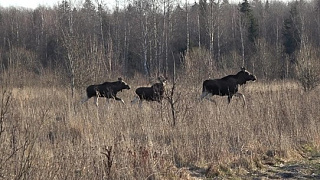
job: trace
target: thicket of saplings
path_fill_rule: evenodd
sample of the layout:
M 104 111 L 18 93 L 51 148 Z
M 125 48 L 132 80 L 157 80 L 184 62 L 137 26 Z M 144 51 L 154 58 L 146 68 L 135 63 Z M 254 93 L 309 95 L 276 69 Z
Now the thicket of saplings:
M 213 177 L 217 175 L 227 175 L 240 174 L 252 170 L 263 168 L 265 163 L 277 163 L 281 160 L 287 160 L 293 158 L 299 158 L 299 154 L 317 147 L 320 140 L 319 132 L 320 122 L 319 87 L 305 93 L 298 82 L 289 80 L 267 81 L 258 78 L 258 82 L 250 82 L 239 89 L 246 97 L 246 106 L 240 98 L 234 98 L 229 105 L 226 97 L 214 96 L 216 104 L 206 100 L 200 101 L 202 80 L 196 76 L 177 72 L 175 82 L 169 77 L 167 89 L 167 98 L 161 103 L 144 103 L 141 109 L 138 104 L 131 105 L 130 101 L 134 98 L 134 90 L 139 86 L 149 85 L 147 80 L 142 76 L 123 79 L 131 86 L 131 90 L 125 90 L 118 95 L 127 103 L 125 105 L 115 101 L 107 104 L 104 98 L 99 99 L 99 107 L 94 106 L 93 99 L 84 104 L 79 103 L 84 94 L 85 88 L 77 89 L 75 97 L 71 97 L 70 87 L 63 87 L 58 85 L 59 74 L 37 78 L 25 78 L 20 85 L 13 83 L 18 80 L 14 73 L 3 73 L 0 92 L 0 177 L 6 179 L 163 179 L 188 178 L 188 167 L 198 167 L 208 177 Z M 233 69 L 228 72 L 236 73 L 237 69 Z M 116 76 L 108 80 L 117 80 Z M 37 85 L 27 86 L 28 83 Z

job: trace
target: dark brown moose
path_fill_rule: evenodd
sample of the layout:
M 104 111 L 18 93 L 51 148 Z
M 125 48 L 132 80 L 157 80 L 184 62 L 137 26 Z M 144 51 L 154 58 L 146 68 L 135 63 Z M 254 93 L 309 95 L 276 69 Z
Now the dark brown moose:
M 141 87 L 137 88 L 135 92 L 136 92 L 137 96 L 134 100 L 131 101 L 133 105 L 137 101 L 139 100 L 139 104 L 141 108 L 142 102 L 143 100 L 148 101 L 156 101 L 160 103 L 164 97 L 165 88 L 166 82 L 166 78 L 162 77 L 158 77 L 159 83 L 156 83 L 154 84 L 150 87 Z
M 109 100 L 110 99 L 114 99 L 118 101 L 121 101 L 124 105 L 124 101 L 121 98 L 117 97 L 117 93 L 125 89 L 130 89 L 130 87 L 127 83 L 122 80 L 122 78 L 118 78 L 118 81 L 112 82 L 105 82 L 102 84 L 95 85 L 91 85 L 86 88 L 86 98 L 82 100 L 83 103 L 87 101 L 92 97 L 96 98 L 94 100 L 94 101 L 97 107 L 98 105 L 98 99 L 99 97 L 103 97 L 107 98 L 107 103 Z
M 213 79 L 205 80 L 203 83 L 203 91 L 202 89 L 201 99 L 205 98 L 213 102 L 216 102 L 213 100 L 209 98 L 214 95 L 224 96 L 228 96 L 228 102 L 230 103 L 231 100 L 233 96 L 243 97 L 242 98 L 245 104 L 246 103 L 244 94 L 238 93 L 238 89 L 239 85 L 247 84 L 245 83 L 248 81 L 254 81 L 256 80 L 256 76 L 255 76 L 249 72 L 243 67 L 242 66 L 241 71 L 240 71 L 235 75 L 229 75 L 220 79 Z

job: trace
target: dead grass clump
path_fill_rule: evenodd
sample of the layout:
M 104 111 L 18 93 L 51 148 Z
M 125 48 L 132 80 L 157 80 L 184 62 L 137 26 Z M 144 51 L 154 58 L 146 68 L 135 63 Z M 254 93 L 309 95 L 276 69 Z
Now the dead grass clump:
M 234 174 L 231 168 L 226 165 L 221 164 L 219 165 L 210 165 L 207 170 L 206 173 L 206 177 L 209 178 L 213 178 L 218 176 L 221 177 L 232 177 Z
M 244 174 L 249 171 L 261 168 L 269 162 L 276 164 L 288 158 L 298 157 L 292 149 L 303 147 L 301 151 L 319 146 L 319 102 L 319 97 L 316 92 L 306 93 L 293 82 L 268 82 L 252 83 L 240 88 L 240 92 L 246 96 L 247 104 L 244 108 L 241 101 L 235 98 L 228 105 L 226 97 L 213 96 L 218 105 L 205 100 L 200 102 L 201 83 L 195 81 L 189 84 L 192 80 L 177 79 L 175 92 L 179 94 L 179 100 L 174 104 L 175 118 L 175 127 L 173 121 L 172 109 L 167 101 L 161 103 L 144 103 L 141 109 L 138 105 L 125 105 L 111 100 L 108 105 L 102 97 L 97 108 L 90 99 L 85 105 L 80 103 L 82 93 L 79 89 L 73 100 L 68 89 L 49 87 L 30 88 L 30 87 L 15 88 L 11 96 L 10 106 L 1 105 L 2 119 L 0 139 L 2 143 L 0 147 L 0 176 L 10 179 L 25 177 L 32 179 L 172 179 L 181 177 L 189 178 L 188 167 L 194 167 L 207 168 L 207 177 L 226 176 L 235 177 L 235 174 Z M 127 102 L 131 101 L 135 90 L 122 92 L 118 95 Z M 173 99 L 178 97 L 175 93 Z M 183 88 L 189 85 L 189 89 Z

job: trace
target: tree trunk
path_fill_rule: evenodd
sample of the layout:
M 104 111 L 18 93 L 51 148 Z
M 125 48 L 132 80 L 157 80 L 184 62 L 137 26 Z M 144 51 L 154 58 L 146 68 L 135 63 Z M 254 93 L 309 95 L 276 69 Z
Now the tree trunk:
M 188 4 L 188 0 L 186 0 L 186 20 L 187 34 L 186 33 L 187 41 L 187 48 L 186 52 L 187 51 L 186 53 L 188 53 L 190 48 L 190 34 L 189 19 Z
M 145 76 L 148 77 L 150 76 L 149 72 L 148 63 L 148 31 L 148 18 L 147 14 L 144 14 L 144 12 L 140 12 L 141 14 L 141 20 L 142 34 L 143 40 L 142 45 L 143 61 L 143 65 Z M 143 9 L 140 10 L 143 11 Z
M 243 30 L 242 23 L 242 19 L 240 16 L 239 20 L 240 32 L 241 46 L 242 61 L 242 67 L 246 66 L 245 65 L 245 50 L 244 43 Z

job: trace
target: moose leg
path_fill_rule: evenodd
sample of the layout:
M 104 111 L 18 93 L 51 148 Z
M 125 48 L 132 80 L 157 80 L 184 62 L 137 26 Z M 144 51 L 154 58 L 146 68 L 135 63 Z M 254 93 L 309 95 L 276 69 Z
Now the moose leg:
M 81 103 L 84 103 L 88 101 L 89 99 L 87 96 L 85 97 L 81 100 Z
M 98 107 L 98 96 L 95 96 L 94 98 L 94 102 L 97 107 Z
M 120 98 L 116 97 L 115 96 L 115 100 L 120 101 L 124 104 L 126 103 Z
M 232 95 L 228 95 L 228 102 L 230 105 L 231 100 L 233 95 L 231 94 Z
M 139 103 L 139 108 L 142 108 L 142 100 L 140 98 Z
M 109 104 L 109 98 L 106 98 L 106 102 L 108 106 Z
M 135 104 L 140 98 L 137 96 L 131 101 L 131 104 Z
M 242 105 L 245 106 L 246 104 L 245 96 L 244 95 L 240 93 L 235 93 L 237 94 L 233 94 L 236 96 L 242 98 L 244 104 Z
M 214 95 L 211 93 L 205 92 L 203 92 L 201 96 L 201 100 L 202 99 L 204 98 L 216 104 L 217 105 L 216 101 L 210 98 Z M 202 95 L 205 93 L 207 94 L 202 97 Z
M 141 100 L 139 96 L 136 96 L 131 102 L 131 104 L 135 104 L 138 100 L 139 102 L 139 106 L 141 109 L 142 105 L 142 98 Z
M 201 99 L 201 100 L 206 97 L 209 93 L 207 91 L 203 91 L 200 97 Z

